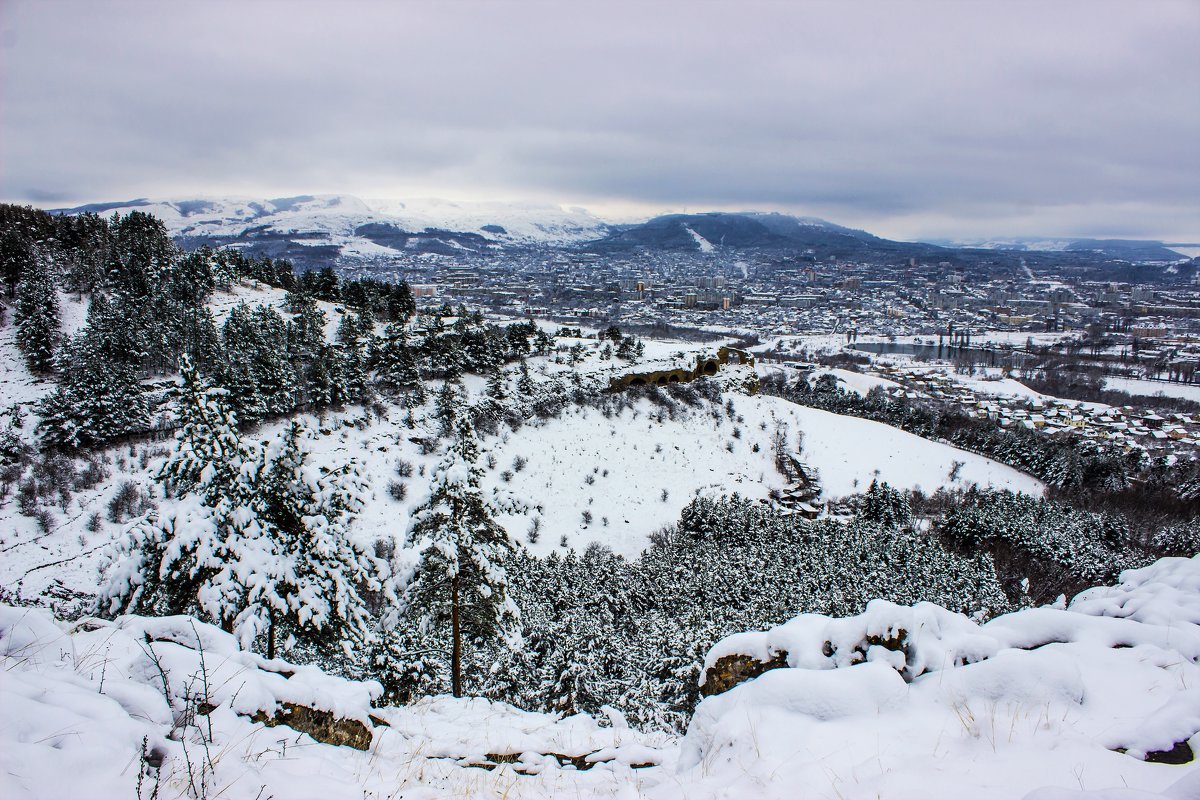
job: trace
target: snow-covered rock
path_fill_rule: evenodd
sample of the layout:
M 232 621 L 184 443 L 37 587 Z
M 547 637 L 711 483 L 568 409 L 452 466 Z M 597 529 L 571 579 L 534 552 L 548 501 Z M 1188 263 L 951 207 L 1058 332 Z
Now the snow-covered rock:
M 1200 613 L 1200 559 L 1164 559 L 1147 568 L 1125 572 L 1119 585 L 1083 591 L 1065 608 L 1030 608 L 981 624 L 926 603 L 907 608 L 874 600 L 863 614 L 841 620 L 806 614 L 769 631 L 737 634 L 718 643 L 707 656 L 706 669 L 739 655 L 762 662 L 773 659 L 776 667 L 701 702 L 681 748 L 679 781 L 695 787 L 695 796 L 717 796 L 717 786 L 729 792 L 783 797 L 782 786 L 805 786 L 816 796 L 867 797 L 942 797 L 968 793 L 971 797 L 1090 798 L 1195 797 L 1198 784 L 1179 775 L 1200 745 Z

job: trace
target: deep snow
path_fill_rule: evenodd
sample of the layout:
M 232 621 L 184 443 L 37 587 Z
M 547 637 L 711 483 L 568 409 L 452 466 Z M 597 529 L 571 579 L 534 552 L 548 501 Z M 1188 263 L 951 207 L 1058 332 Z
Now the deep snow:
M 683 740 L 629 729 L 619 714 L 557 718 L 479 699 L 430 698 L 400 708 L 371 708 L 379 685 L 342 679 L 241 651 L 232 636 L 185 617 L 58 623 L 43 610 L 0 606 L 0 794 L 6 798 L 147 797 L 157 784 L 160 797 L 296 798 L 585 797 L 708 798 L 1015 798 L 1034 800 L 1180 800 L 1200 795 L 1200 772 L 1193 766 L 1143 762 L 1142 755 L 1184 741 L 1200 748 L 1200 559 L 1175 558 L 1123 574 L 1119 586 L 1087 590 L 1065 607 L 1028 609 L 982 624 L 929 604 L 906 608 L 878 601 L 855 618 L 800 617 L 768 632 L 739 634 L 718 644 L 711 654 L 788 652 L 788 664 L 703 701 Z M 368 724 L 372 738 L 369 750 L 322 744 L 285 726 L 268 728 L 249 719 L 257 710 L 272 714 L 288 701 Z M 869 635 L 893 636 L 903 627 L 910 643 L 908 656 L 876 646 L 866 649 L 866 662 L 852 664 L 848 654 Z M 512 754 L 515 763 L 482 769 L 487 754 Z M 590 770 L 563 764 L 555 755 L 587 757 Z

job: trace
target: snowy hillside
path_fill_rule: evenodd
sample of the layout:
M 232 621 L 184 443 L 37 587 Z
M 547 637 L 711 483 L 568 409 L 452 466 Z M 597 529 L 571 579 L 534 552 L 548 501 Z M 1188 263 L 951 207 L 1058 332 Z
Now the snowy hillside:
M 973 483 L 1040 495 L 1044 489 L 1038 481 L 996 462 L 877 423 L 792 405 L 776 398 L 733 395 L 734 416 L 697 409 L 659 418 L 658 407 L 644 400 L 612 416 L 587 407 L 569 409 L 560 417 L 528 424 L 519 431 L 483 438 L 484 456 L 495 466 L 485 472 L 485 486 L 518 496 L 531 506 L 529 514 L 500 518 L 512 538 L 539 554 L 583 549 L 595 541 L 631 558 L 643 551 L 656 530 L 677 520 L 681 509 L 697 495 L 739 494 L 756 500 L 786 485 L 772 463 L 770 437 L 781 422 L 791 441 L 804 434 L 803 458 L 820 476 L 826 497 L 835 498 L 862 491 L 875 479 L 927 491 Z M 12 503 L 0 507 L 1 544 L 7 554 L 0 566 L 0 584 L 28 598 L 67 592 L 90 594 L 108 544 L 127 532 L 129 523 L 106 512 L 127 482 L 154 504 L 168 505 L 153 477 L 169 449 L 169 444 L 112 449 L 95 460 L 110 478 L 98 486 L 77 488 L 64 508 L 47 509 L 51 527 L 47 532 Z M 317 432 L 315 460 L 334 469 L 352 457 L 363 466 L 373 497 L 355 524 L 355 535 L 363 541 L 393 540 L 400 544 L 438 454 L 425 454 L 414 440 L 434 432 L 432 400 L 409 429 L 399 410 L 382 419 L 364 410 L 300 418 Z M 277 433 L 282 422 L 261 427 L 250 438 L 265 441 Z M 405 500 L 390 497 L 394 483 L 405 485 Z M 528 533 L 537 520 L 539 540 L 530 543 Z M 396 475 L 402 463 L 409 477 Z M 517 458 L 528 463 L 515 469 Z M 953 480 L 949 474 L 961 462 Z
M 1040 495 L 1044 489 L 1038 481 L 1005 465 L 874 422 L 793 405 L 777 398 L 736 396 L 734 414 L 720 414 L 717 419 L 705 411 L 686 411 L 677 418 L 657 418 L 653 404 L 643 401 L 627 412 L 611 417 L 589 408 L 572 410 L 562 417 L 502 438 L 490 447 L 500 466 L 490 476 L 490 483 L 541 505 L 544 536 L 530 549 L 545 554 L 560 546 L 560 537 L 579 550 L 594 540 L 632 558 L 646 547 L 650 533 L 677 520 L 682 508 L 696 495 L 737 493 L 756 500 L 787 485 L 774 466 L 769 439 L 780 423 L 791 439 L 804 436 L 803 460 L 819 474 L 826 497 L 835 498 L 863 491 L 876 479 L 904 489 L 921 489 L 932 494 L 938 487 L 976 484 Z M 524 540 L 531 520 L 509 518 L 504 521 L 514 539 Z M 513 473 L 511 463 L 518 457 L 529 461 L 522 471 Z M 497 477 L 500 472 L 511 473 L 507 481 Z M 949 474 L 961 462 L 953 480 Z M 593 521 L 582 522 L 585 511 Z
M 679 771 L 699 781 L 690 796 L 716 796 L 719 792 L 788 798 L 792 787 L 805 785 L 814 797 L 926 797 L 1039 798 L 1193 798 L 1200 794 L 1200 772 L 1182 764 L 1200 744 L 1200 578 L 1200 559 L 1164 559 L 1149 567 L 1124 573 L 1117 587 L 1091 589 L 1077 596 L 1066 608 L 1034 608 L 999 617 L 981 626 L 929 603 L 907 608 L 875 600 L 861 616 L 839 619 L 806 614 L 768 632 L 736 634 L 712 648 L 706 667 L 740 658 L 762 663 L 779 657 L 787 663 L 701 702 L 684 742 Z
M 631 730 L 616 711 L 599 717 L 537 714 L 481 699 L 429 698 L 401 708 L 372 705 L 381 688 L 242 651 L 230 635 L 187 617 L 86 620 L 67 626 L 39 610 L 0 605 L 0 793 L 7 798 L 84 797 L 502 797 L 795 798 L 799 786 L 811 797 L 868 798 L 958 797 L 1051 800 L 1182 800 L 1200 793 L 1200 771 L 1177 762 L 1199 745 L 1200 560 L 1165 559 L 1145 569 L 1128 572 L 1117 587 L 1088 590 L 1063 609 L 1037 608 L 1002 616 L 982 626 L 929 603 L 907 608 L 877 601 L 857 617 L 802 616 L 769 632 L 738 634 L 713 647 L 706 666 L 731 657 L 765 660 L 781 653 L 786 663 L 703 701 L 683 740 Z

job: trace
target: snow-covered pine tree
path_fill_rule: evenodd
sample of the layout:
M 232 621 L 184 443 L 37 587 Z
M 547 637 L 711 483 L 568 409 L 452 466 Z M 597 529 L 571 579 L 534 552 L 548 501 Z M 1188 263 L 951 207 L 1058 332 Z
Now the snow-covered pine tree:
M 479 449 L 468 415 L 458 414 L 454 424 L 454 439 L 442 461 L 433 473 L 430 497 L 414 512 L 409 531 L 409 542 L 421 550 L 421 560 L 406 595 L 406 609 L 424 630 L 449 624 L 451 645 L 451 680 L 453 696 L 462 697 L 462 650 L 464 637 L 485 638 L 509 631 L 518 616 L 517 608 L 508 596 L 504 559 L 514 548 L 505 531 L 492 517 L 504 508 L 485 498 L 480 488 L 483 471 L 477 464 Z
M 530 374 L 527 362 L 522 358 L 518 371 L 517 388 L 518 392 L 523 398 L 530 399 L 533 395 L 535 391 L 535 384 Z
M 495 370 L 489 377 L 486 386 L 486 395 L 498 404 L 507 398 L 507 391 L 506 387 L 508 375 L 504 370 Z
M 439 425 L 440 435 L 444 436 L 454 434 L 457 420 L 466 413 L 464 398 L 464 390 L 459 382 L 447 380 L 443 384 L 435 398 L 435 417 Z
M 288 569 L 281 580 L 268 588 L 283 601 L 271 609 L 267 656 L 271 657 L 278 630 L 287 636 L 302 635 L 324 652 L 337 643 L 346 649 L 353 642 L 363 642 L 371 638 L 371 615 L 362 592 L 377 597 L 384 606 L 394 607 L 398 601 L 391 584 L 389 566 L 349 536 L 348 523 L 363 506 L 367 488 L 356 463 L 351 462 L 336 470 L 327 470 L 308 463 L 314 434 L 294 419 L 286 428 L 263 448 L 257 474 L 242 475 L 256 491 L 253 507 L 263 527 L 278 539 L 278 548 Z
M 370 615 L 360 589 L 395 603 L 389 568 L 348 536 L 347 524 L 361 506 L 364 485 L 353 463 L 333 473 L 308 464 L 311 433 L 295 420 L 266 446 L 244 442 L 237 432 L 235 416 L 221 392 L 208 387 L 185 357 L 181 365 L 181 425 L 175 450 L 158 477 L 178 498 L 165 511 L 135 527 L 117 547 L 100 601 L 105 612 L 189 613 L 218 624 L 237 635 L 245 647 L 264 640 L 267 657 L 274 657 L 278 636 L 305 637 L 310 645 L 327 651 L 329 646 L 372 639 Z
M 59 323 L 59 306 L 54 272 L 49 260 L 43 250 L 35 246 L 30 248 L 31 256 L 23 271 L 18 286 L 14 321 L 17 327 L 16 342 L 24 355 L 31 372 L 45 374 L 53 368 L 55 355 L 60 338 Z
M 389 390 L 396 391 L 412 388 L 420 384 L 421 378 L 412 349 L 408 344 L 404 326 L 402 322 L 393 322 L 388 325 L 376 351 L 375 365 L 377 383 Z
M 336 335 L 342 355 L 343 370 L 342 375 L 342 394 L 349 402 L 358 402 L 364 399 L 367 393 L 367 365 L 370 342 L 373 338 L 373 322 L 363 313 L 353 313 L 347 310 L 340 320 Z
M 297 377 L 288 353 L 288 325 L 273 308 L 242 303 L 232 309 L 222 329 L 225 358 L 219 379 L 220 384 L 229 390 L 229 401 L 243 422 L 254 422 L 269 416 L 291 412 L 296 407 L 298 390 Z
M 149 410 L 139 382 L 140 373 L 135 363 L 140 357 L 127 326 L 123 326 L 119 310 L 109 304 L 103 295 L 95 295 L 89 308 L 88 325 L 61 348 L 57 358 L 58 386 L 39 405 L 40 429 L 44 443 L 51 446 L 74 448 L 103 442 L 146 429 L 149 423 Z
M 867 492 L 863 496 L 862 507 L 858 515 L 863 519 L 873 521 L 885 526 L 894 527 L 905 525 L 911 521 L 911 507 L 906 496 L 886 483 L 873 480 Z

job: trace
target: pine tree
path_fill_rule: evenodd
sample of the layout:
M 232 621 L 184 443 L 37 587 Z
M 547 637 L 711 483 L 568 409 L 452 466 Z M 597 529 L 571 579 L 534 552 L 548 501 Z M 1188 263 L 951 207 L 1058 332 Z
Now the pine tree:
M 386 602 L 396 602 L 387 566 L 348 537 L 347 525 L 363 504 L 364 484 L 353 463 L 333 473 L 308 464 L 312 434 L 295 420 L 265 446 L 244 442 L 236 430 L 236 419 L 221 391 L 208 388 L 185 358 L 181 366 L 181 422 L 176 449 L 158 477 L 179 499 L 163 513 L 141 524 L 119 545 L 100 600 L 107 612 L 189 613 L 214 622 L 237 635 L 245 647 L 264 640 L 267 658 L 274 658 L 279 636 L 304 637 L 309 645 L 339 644 L 345 649 L 373 638 L 369 611 L 359 589 L 379 595 Z
M 108 281 L 114 292 L 132 300 L 141 300 L 152 295 L 158 285 L 164 271 L 169 268 L 177 253 L 164 224 L 152 215 L 137 211 L 132 211 L 124 217 L 114 216 L 110 226 L 112 237 L 108 253 Z
M 62 215 L 57 219 L 61 227 L 59 234 L 60 243 L 67 260 L 65 272 L 65 283 L 68 288 L 78 293 L 81 299 L 83 293 L 94 293 L 104 285 L 110 238 L 108 223 L 96 213 L 84 213 L 77 215 Z
M 519 373 L 517 383 L 517 389 L 521 396 L 528 399 L 532 397 L 535 391 L 535 385 L 530 374 L 526 360 L 521 360 L 519 368 Z
M 52 369 L 60 335 L 59 328 L 59 305 L 54 274 L 47 257 L 36 247 L 32 252 L 32 257 L 24 269 L 17 291 L 17 299 L 14 321 L 17 327 L 16 343 L 24 355 L 30 370 L 35 373 L 47 373 Z
M 367 373 L 368 347 L 373 335 L 371 328 L 373 324 L 364 313 L 355 314 L 347 311 L 340 320 L 337 332 L 337 338 L 342 352 L 342 395 L 350 402 L 361 402 L 367 394 Z
M 416 387 L 420 382 L 421 378 L 412 350 L 408 344 L 403 324 L 393 322 L 387 327 L 382 341 L 376 351 L 375 366 L 377 383 L 392 391 Z
M 409 286 L 405 281 L 391 286 L 386 298 L 386 312 L 391 320 L 404 323 L 414 315 L 416 310 L 415 301 Z
M 485 391 L 488 398 L 494 401 L 498 404 L 507 398 L 507 374 L 501 370 L 497 370 L 489 376 Z
M 636 359 L 636 342 L 634 338 L 630 336 L 622 338 L 616 351 L 616 356 L 622 359 L 631 361 Z
M 445 437 L 455 432 L 458 419 L 464 415 L 464 392 L 461 384 L 451 381 L 444 381 L 435 399 L 435 417 L 439 424 L 440 434 Z
M 430 497 L 415 511 L 408 535 L 411 545 L 421 549 L 421 559 L 406 598 L 409 612 L 424 630 L 450 625 L 452 691 L 455 697 L 462 697 L 462 650 L 464 638 L 486 638 L 511 629 L 518 611 L 508 596 L 504 559 L 514 548 L 505 531 L 492 518 L 501 508 L 485 499 L 480 488 L 483 472 L 477 463 L 479 449 L 468 419 L 460 415 L 455 424 L 455 438 L 443 460 L 433 473 Z
M 269 416 L 290 412 L 296 407 L 299 388 L 288 350 L 289 326 L 273 308 L 240 304 L 230 312 L 222 331 L 225 358 L 219 383 L 229 390 L 231 402 L 244 422 L 254 422 Z
M 89 311 L 87 325 L 61 348 L 56 361 L 59 385 L 40 404 L 39 413 L 42 418 L 39 425 L 45 445 L 73 448 L 105 442 L 148 428 L 149 409 L 140 384 L 140 371 L 135 364 L 140 355 L 128 326 L 120 314 L 101 294 L 93 298 Z

